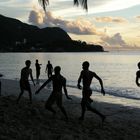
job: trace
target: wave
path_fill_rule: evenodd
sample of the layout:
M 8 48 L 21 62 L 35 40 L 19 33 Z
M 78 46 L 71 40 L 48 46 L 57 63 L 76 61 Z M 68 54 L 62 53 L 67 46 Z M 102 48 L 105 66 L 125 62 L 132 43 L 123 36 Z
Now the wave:
M 112 86 L 108 87 L 110 86 L 106 87 L 108 86 L 104 87 L 105 89 L 106 94 L 109 95 L 117 97 L 125 98 L 129 99 L 140 100 L 140 94 L 139 90 L 135 88 L 125 87 L 110 87 Z M 67 87 L 78 89 L 76 85 L 77 85 L 77 82 L 75 81 L 68 81 L 67 83 Z M 91 87 L 92 91 L 95 91 L 93 94 L 101 93 L 101 89 L 99 85 L 94 85 L 94 87 Z M 40 86 L 46 81 L 45 79 L 41 79 L 39 84 Z M 17 78 L 15 79 L 13 80 L 20 80 Z M 33 83 L 31 82 L 33 81 L 29 80 L 31 84 Z M 5 79 L 4 77 L 1 78 Z
M 140 100 L 140 96 L 139 91 L 133 88 L 123 87 L 105 87 L 105 90 L 106 94 L 113 96 L 124 98 L 138 100 Z M 101 90 L 99 86 L 95 87 L 91 87 L 92 91 L 98 92 L 101 93 Z M 67 87 L 73 88 L 77 88 L 77 86 L 72 84 L 68 84 Z

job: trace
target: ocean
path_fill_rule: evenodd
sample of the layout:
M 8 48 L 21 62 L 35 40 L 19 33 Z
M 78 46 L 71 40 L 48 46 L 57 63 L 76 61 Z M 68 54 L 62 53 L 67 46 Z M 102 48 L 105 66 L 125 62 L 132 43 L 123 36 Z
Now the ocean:
M 135 80 L 136 78 L 136 72 L 138 69 L 137 64 L 140 60 L 140 51 L 111 51 L 111 52 L 79 53 L 0 53 L 0 72 L 5 76 L 2 78 L 8 79 L 12 79 L 19 80 L 20 78 L 20 73 L 21 69 L 25 66 L 25 60 L 29 59 L 32 62 L 31 67 L 33 71 L 33 76 L 35 80 L 35 60 L 38 59 L 40 64 L 42 64 L 41 66 L 41 70 L 40 79 L 47 80 L 47 75 L 45 72 L 46 65 L 49 59 L 53 66 L 53 67 L 58 66 L 62 67 L 61 68 L 61 72 L 67 80 L 67 86 L 74 88 L 76 88 L 77 82 L 77 80 L 82 69 L 82 65 L 83 61 L 89 61 L 90 65 L 89 69 L 95 72 L 103 81 L 104 86 L 106 93 L 107 93 L 114 96 L 139 100 L 140 98 L 140 88 L 136 86 Z M 98 91 L 96 93 L 100 92 L 100 86 L 99 82 L 95 79 L 93 79 L 91 87 L 94 95 L 94 91 Z

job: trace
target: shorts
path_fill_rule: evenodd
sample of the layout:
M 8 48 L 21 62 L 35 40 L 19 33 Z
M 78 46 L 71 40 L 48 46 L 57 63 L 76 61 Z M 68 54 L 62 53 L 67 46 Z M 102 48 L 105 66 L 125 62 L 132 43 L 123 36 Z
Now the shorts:
M 23 90 L 27 90 L 27 91 L 31 90 L 30 85 L 28 80 L 20 80 L 20 89 Z
M 83 98 L 82 99 L 81 104 L 86 104 L 84 105 L 89 106 L 91 103 L 92 102 L 94 101 L 89 97 L 92 95 L 92 90 L 90 89 L 83 89 L 82 94 L 83 94 Z
M 92 95 L 92 90 L 90 89 L 83 89 L 82 94 L 83 94 L 83 98 L 87 99 L 91 97 L 90 96 Z

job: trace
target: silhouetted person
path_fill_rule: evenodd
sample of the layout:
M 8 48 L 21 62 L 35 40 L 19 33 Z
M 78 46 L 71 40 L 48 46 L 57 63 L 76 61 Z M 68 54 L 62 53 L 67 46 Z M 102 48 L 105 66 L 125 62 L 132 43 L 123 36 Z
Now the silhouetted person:
M 37 59 L 35 64 L 36 70 L 36 79 L 38 84 L 39 80 L 40 72 L 41 67 L 39 66 L 43 65 L 38 63 L 38 59 Z
M 30 68 L 31 62 L 30 60 L 26 60 L 25 63 L 26 67 L 24 67 L 21 71 L 20 86 L 21 91 L 17 100 L 17 104 L 18 103 L 20 99 L 24 92 L 24 90 L 28 91 L 29 95 L 30 103 L 32 103 L 32 95 L 30 86 L 29 82 L 28 78 L 29 80 L 29 75 L 34 85 L 35 87 L 35 85 L 32 74 L 32 69 Z
M 0 81 L 0 97 L 1 95 L 1 79 Z M 1 77 L 4 75 L 0 74 L 0 78 Z
M 86 61 L 84 62 L 83 62 L 82 66 L 83 70 L 82 70 L 80 75 L 78 81 L 77 87 L 80 89 L 82 88 L 80 84 L 82 79 L 83 88 L 82 91 L 82 99 L 81 104 L 82 110 L 81 117 L 78 119 L 83 120 L 84 120 L 84 116 L 85 114 L 86 108 L 90 111 L 94 112 L 95 113 L 101 117 L 102 121 L 103 122 L 105 118 L 106 117 L 94 108 L 91 107 L 92 98 L 91 100 L 90 96 L 92 95 L 92 91 L 90 87 L 93 77 L 97 79 L 97 81 L 98 79 L 101 86 L 101 91 L 103 94 L 104 96 L 105 94 L 105 92 L 103 87 L 103 83 L 101 79 L 96 73 L 89 70 L 89 63 L 90 62 Z
M 63 89 L 65 94 L 67 98 L 68 99 L 72 99 L 68 96 L 66 86 L 66 80 L 60 73 L 61 68 L 58 66 L 57 65 L 54 69 L 55 74 L 50 77 L 36 92 L 35 94 L 38 94 L 42 88 L 44 88 L 51 80 L 53 85 L 53 90 L 50 96 L 46 102 L 45 107 L 47 109 L 53 113 L 55 114 L 56 112 L 52 107 L 52 106 L 54 103 L 55 101 L 57 105 L 61 110 L 62 112 L 65 116 L 67 120 L 68 118 L 67 114 L 63 106 L 62 105 L 62 87 Z
M 1 80 L 0 82 L 0 97 L 1 95 Z
M 140 61 L 137 65 L 139 69 L 136 73 L 136 85 L 140 87 L 139 78 L 140 80 Z
M 48 76 L 48 78 L 52 76 L 53 68 L 52 64 L 51 64 L 49 60 L 48 63 L 46 66 L 45 72 L 47 72 Z

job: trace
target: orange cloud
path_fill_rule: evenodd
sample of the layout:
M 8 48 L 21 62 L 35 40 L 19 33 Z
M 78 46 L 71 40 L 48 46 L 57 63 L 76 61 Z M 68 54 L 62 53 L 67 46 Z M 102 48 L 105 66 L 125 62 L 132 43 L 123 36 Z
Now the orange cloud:
M 40 11 L 32 10 L 29 15 L 29 22 L 41 28 L 48 27 L 55 27 L 55 26 L 59 27 L 63 29 L 67 32 L 80 35 L 100 35 L 104 34 L 103 32 L 99 31 L 95 25 L 89 21 L 81 18 L 78 19 L 73 21 L 67 20 L 65 20 L 59 17 L 55 17 L 51 12 L 46 12 L 46 14 L 43 13 L 45 12 Z
M 105 16 L 107 17 L 95 17 L 95 21 L 98 22 L 102 22 L 115 23 L 126 23 L 127 21 L 127 20 L 121 17 L 111 17 L 107 16 L 109 17 Z
M 140 16 L 136 16 L 137 19 L 140 19 Z

